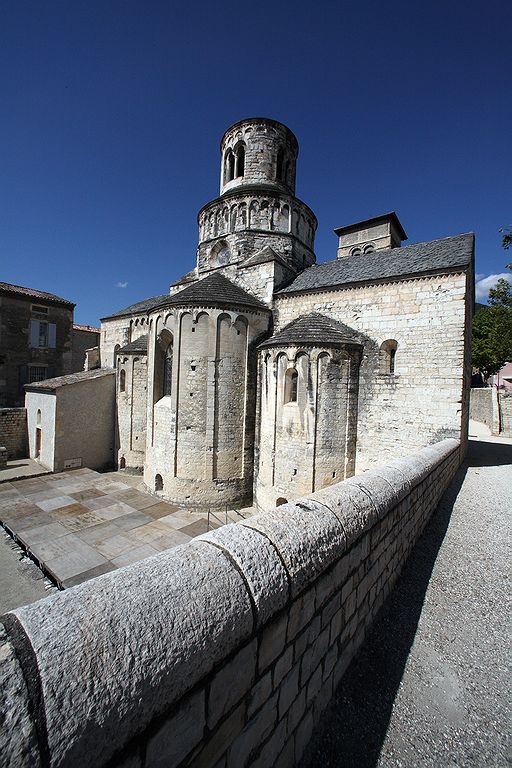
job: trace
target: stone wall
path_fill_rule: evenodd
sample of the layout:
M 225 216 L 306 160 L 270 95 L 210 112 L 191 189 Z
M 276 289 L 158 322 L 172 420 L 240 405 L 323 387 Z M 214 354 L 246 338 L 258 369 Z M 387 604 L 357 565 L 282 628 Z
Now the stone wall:
M 137 473 L 142 473 L 144 464 L 146 443 L 147 380 L 147 360 L 146 355 L 137 355 L 129 354 L 118 357 L 116 406 L 118 451 L 117 449 L 117 466 L 121 469 L 127 469 Z M 124 389 L 121 389 L 121 379 L 124 371 Z
M 27 392 L 25 398 L 28 429 L 29 453 L 30 458 L 37 458 L 43 466 L 53 471 L 56 469 L 55 462 L 55 449 L 57 422 L 56 417 L 56 396 L 54 392 L 42 392 Z
M 26 458 L 28 455 L 28 444 L 27 417 L 25 408 L 0 408 L 0 446 L 7 448 L 7 460 L 19 458 Z
M 56 472 L 70 468 L 83 466 L 98 470 L 112 468 L 115 461 L 114 451 L 115 435 L 115 371 L 110 369 L 90 371 L 87 378 L 72 382 L 60 380 L 51 390 L 42 391 L 35 388 L 26 392 L 26 404 L 29 433 L 30 457 L 39 459 L 43 465 Z
M 150 490 L 158 490 L 170 501 L 204 508 L 247 503 L 252 499 L 256 386 L 256 345 L 268 331 L 269 313 L 264 310 L 231 310 L 227 312 L 219 308 L 190 306 L 185 308 L 154 311 L 149 322 L 146 457 L 144 468 L 144 482 Z M 163 333 L 172 339 L 173 351 L 171 393 L 163 397 L 158 374 L 158 346 Z
M 72 371 L 77 372 L 86 369 L 86 351 L 99 345 L 100 333 L 74 326 L 72 334 Z
M 460 443 L 449 438 L 418 453 L 236 525 L 227 525 L 186 545 L 100 577 L 3 616 L 6 634 L 0 637 L 0 716 L 5 724 L 0 740 L 3 765 L 34 768 L 39 765 L 118 768 L 183 767 L 242 768 L 249 766 L 284 768 L 298 764 L 313 730 L 397 578 L 410 551 L 458 467 L 461 459 Z
M 266 190 L 258 194 L 254 191 L 238 192 L 235 199 L 220 198 L 208 204 L 199 214 L 200 240 L 197 252 L 197 263 L 200 271 L 242 261 L 268 245 L 272 248 L 295 269 L 302 269 L 314 263 L 315 259 L 313 250 L 316 227 L 316 218 L 308 206 L 298 199 Z
M 24 403 L 24 384 L 69 373 L 73 370 L 72 363 L 72 338 L 73 304 L 59 305 L 39 299 L 0 294 L 0 407 L 22 407 Z M 43 339 L 32 339 L 32 326 L 36 323 L 48 323 L 46 346 L 38 346 L 38 343 L 46 344 Z M 40 305 L 46 310 L 46 314 L 35 312 L 33 308 Z
M 354 474 L 357 414 L 357 399 L 360 349 L 356 344 L 342 349 L 330 347 L 326 341 L 326 346 L 314 348 L 292 347 L 266 348 L 260 352 L 257 421 L 256 456 L 254 494 L 254 501 L 260 510 L 270 509 L 279 502 L 288 501 L 337 483 Z M 290 401 L 287 383 L 289 375 L 297 375 L 295 398 Z
M 472 388 L 470 394 L 470 418 L 475 421 L 485 424 L 493 432 L 493 396 L 496 397 L 493 388 L 489 387 L 487 388 Z
M 485 424 L 491 430 L 492 434 L 508 437 L 512 436 L 512 395 L 501 390 L 497 391 L 495 387 L 488 387 L 484 388 L 472 388 L 470 394 L 470 418 L 475 421 Z
M 512 437 L 512 394 L 500 392 L 500 400 L 501 430 L 500 434 L 508 437 Z
M 359 382 L 356 471 L 360 471 L 446 437 L 465 440 L 469 407 L 470 356 L 471 274 L 447 274 L 384 283 L 313 292 L 302 295 L 278 295 L 274 309 L 277 332 L 294 319 L 312 312 L 317 312 L 344 323 L 365 337 Z M 382 373 L 380 347 L 388 339 L 397 342 L 394 373 Z

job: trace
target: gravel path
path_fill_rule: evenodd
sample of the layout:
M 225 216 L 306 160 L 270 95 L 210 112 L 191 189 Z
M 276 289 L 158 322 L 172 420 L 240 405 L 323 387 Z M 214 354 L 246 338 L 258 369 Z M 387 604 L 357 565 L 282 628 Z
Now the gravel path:
M 326 767 L 351 768 L 496 767 L 511 765 L 510 753 L 507 760 L 507 736 L 510 729 L 510 656 L 508 651 L 510 634 L 510 521 L 512 506 L 512 442 L 471 442 L 466 465 L 459 471 L 411 556 L 373 632 L 348 671 L 309 746 L 300 768 Z

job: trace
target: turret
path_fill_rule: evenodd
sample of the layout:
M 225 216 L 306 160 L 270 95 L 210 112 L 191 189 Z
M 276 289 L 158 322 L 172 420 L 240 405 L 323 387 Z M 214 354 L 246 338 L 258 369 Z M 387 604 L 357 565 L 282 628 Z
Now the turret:
M 294 195 L 295 189 L 296 162 L 298 154 L 298 143 L 293 133 L 284 125 L 276 121 L 264 118 L 250 118 L 237 123 L 227 130 L 221 141 L 221 174 L 220 191 L 221 195 L 241 187 L 267 185 Z
M 270 248 L 289 270 L 289 278 L 315 262 L 313 247 L 317 221 L 311 209 L 294 195 L 298 144 L 294 134 L 283 124 L 267 118 L 250 118 L 237 123 L 227 130 L 221 141 L 221 173 L 220 196 L 204 206 L 198 214 L 199 238 L 197 257 L 198 272 L 203 272 L 232 265 L 242 266 L 247 260 Z

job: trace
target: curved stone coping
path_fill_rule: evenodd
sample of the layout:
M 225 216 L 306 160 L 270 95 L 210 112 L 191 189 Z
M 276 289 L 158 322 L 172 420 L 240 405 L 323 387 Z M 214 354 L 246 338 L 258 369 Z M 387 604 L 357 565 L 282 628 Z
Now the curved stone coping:
M 239 524 L 260 532 L 269 539 L 279 554 L 288 573 L 292 599 L 298 594 L 334 561 L 340 557 L 345 549 L 346 541 L 343 529 L 338 519 L 329 509 L 315 501 L 307 498 L 282 505 L 275 509 L 255 516 Z
M 216 547 L 190 543 L 85 583 L 13 612 L 19 621 L 36 656 L 44 704 L 51 765 L 95 768 L 105 763 L 134 736 L 139 733 L 252 634 L 253 614 L 245 583 L 239 572 Z
M 28 710 L 34 712 L 41 754 L 49 753 L 50 766 L 88 768 L 103 765 L 212 672 L 228 664 L 231 656 L 277 613 L 308 587 L 381 517 L 400 503 L 429 473 L 460 446 L 458 441 L 449 439 L 429 447 L 409 459 L 398 460 L 297 501 L 202 536 L 185 545 L 108 574 L 5 615 L 8 639 L 14 645 L 31 703 L 29 709 L 19 674 L 8 723 L 26 722 Z M 34 732 L 29 727 L 23 729 L 23 743 L 13 727 L 8 731 L 11 754 L 34 754 Z M 9 643 L 0 644 L 0 680 L 13 661 Z M 0 715 L 5 717 L 6 702 Z
M 195 541 L 210 543 L 224 551 L 240 571 L 246 581 L 255 610 L 257 626 L 260 626 L 271 618 L 274 614 L 285 606 L 289 598 L 289 583 L 288 574 L 278 552 L 268 539 L 259 532 L 238 524 L 230 524 L 196 538 Z
M 322 504 L 336 515 L 345 533 L 347 547 L 351 546 L 363 533 L 369 529 L 394 506 L 405 498 L 412 489 L 428 476 L 433 468 L 460 446 L 459 440 L 448 438 L 407 458 L 393 460 L 385 465 L 352 477 L 337 485 L 327 487 L 309 496 L 310 499 Z

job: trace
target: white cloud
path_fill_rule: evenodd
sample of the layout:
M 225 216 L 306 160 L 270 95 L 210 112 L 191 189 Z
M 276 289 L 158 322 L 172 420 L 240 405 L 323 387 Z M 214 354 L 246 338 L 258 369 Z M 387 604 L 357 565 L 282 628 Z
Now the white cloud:
M 124 282 L 118 281 L 120 282 L 117 282 L 115 287 L 123 289 L 127 287 L 128 286 L 128 282 Z
M 497 274 L 493 274 L 486 277 L 482 275 L 476 275 L 475 294 L 476 301 L 485 302 L 488 298 L 489 290 L 495 286 L 499 279 L 505 279 L 512 283 L 512 278 L 510 273 L 501 273 Z

